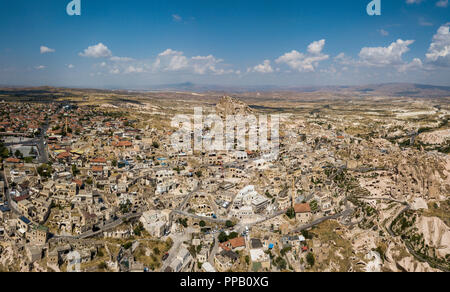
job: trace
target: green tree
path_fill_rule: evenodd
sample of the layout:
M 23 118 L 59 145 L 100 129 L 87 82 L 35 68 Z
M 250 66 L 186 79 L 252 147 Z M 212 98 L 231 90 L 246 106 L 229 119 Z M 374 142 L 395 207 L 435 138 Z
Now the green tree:
M 107 265 L 105 262 L 102 262 L 98 264 L 98 269 L 101 270 L 106 270 L 108 266 Z
M 23 155 L 20 150 L 16 150 L 14 156 L 17 158 L 23 158 Z
M 4 145 L 2 144 L 0 144 L 0 156 L 3 158 L 8 158 L 10 155 L 8 148 L 4 147 Z
M 132 242 L 128 242 L 124 244 L 123 247 L 123 248 L 127 250 L 131 248 L 132 246 Z
M 310 231 L 304 230 L 301 231 L 303 237 L 304 235 L 305 239 L 311 239 L 314 237 L 308 232 Z
M 307 263 L 312 267 L 314 266 L 315 262 L 315 258 L 313 253 L 308 253 L 306 257 Z
M 183 226 L 185 228 L 187 228 L 188 227 L 187 220 L 188 222 L 187 218 L 183 218 L 185 219 L 178 219 L 177 222 Z
M 288 209 L 286 213 L 286 215 L 289 216 L 287 217 L 291 219 L 295 218 L 295 209 L 291 207 L 291 208 Z
M 205 220 L 204 222 L 203 220 L 199 222 L 199 226 L 203 228 L 204 227 L 206 226 Z
M 47 164 L 43 164 L 37 168 L 37 171 L 40 176 L 46 178 L 50 178 L 52 174 L 53 170 L 51 166 L 52 165 Z
M 225 224 L 227 228 L 231 228 L 235 225 L 234 224 L 231 220 L 227 220 Z
M 81 173 L 80 172 L 79 170 L 78 170 L 76 165 L 72 165 L 72 173 L 75 177 L 76 176 Z
M 281 257 L 277 257 L 275 260 L 275 264 L 278 268 L 280 270 L 285 270 L 287 266 L 287 262 L 282 258 Z
M 160 255 L 160 251 L 158 247 L 156 247 L 153 249 L 153 253 L 156 255 Z
M 292 248 L 290 247 L 287 247 L 283 248 L 280 252 L 280 254 L 284 257 L 288 251 L 289 252 Z
M 143 222 L 139 222 L 139 224 L 135 227 L 133 231 L 135 232 L 133 233 L 137 236 L 141 236 L 142 235 L 142 231 L 144 231 L 144 227 L 142 223 Z
M 233 232 L 229 234 L 228 239 L 228 240 L 233 239 L 238 237 L 240 235 L 236 232 Z
M 221 232 L 218 237 L 219 242 L 222 243 L 228 241 L 228 237 L 225 232 Z

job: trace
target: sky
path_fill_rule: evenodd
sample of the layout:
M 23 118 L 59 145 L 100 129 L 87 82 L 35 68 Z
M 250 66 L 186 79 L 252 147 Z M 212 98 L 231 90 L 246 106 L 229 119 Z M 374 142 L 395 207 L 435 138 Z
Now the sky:
M 296 86 L 355 85 L 402 82 L 450 86 L 450 6 L 447 0 L 381 0 L 381 15 L 368 16 L 366 8 L 370 0 L 332 0 L 328 1 L 282 0 L 81 0 L 81 15 L 69 16 L 65 8 L 71 0 L 0 0 L 0 85 L 33 86 L 47 85 L 72 87 L 149 89 L 153 86 L 189 82 L 206 85 L 245 86 Z

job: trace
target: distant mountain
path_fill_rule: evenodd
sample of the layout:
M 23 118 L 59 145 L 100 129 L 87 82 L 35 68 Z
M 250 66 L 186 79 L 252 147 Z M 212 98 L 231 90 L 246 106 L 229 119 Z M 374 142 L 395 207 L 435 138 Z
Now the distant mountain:
M 418 84 L 396 83 L 391 84 L 384 84 L 352 87 L 348 88 L 351 90 L 363 93 L 369 93 L 372 95 L 376 95 L 380 94 L 392 96 L 421 97 L 450 97 L 450 86 L 439 86 Z
M 210 85 L 202 85 L 189 82 L 184 83 L 164 85 L 154 86 L 146 90 L 151 91 L 174 91 L 197 92 L 226 92 L 233 93 L 252 92 L 275 92 L 279 91 L 302 92 L 308 93 L 321 92 L 330 92 L 353 93 L 361 95 L 380 95 L 398 97 L 450 97 L 450 86 L 439 86 L 419 84 L 400 83 L 380 84 L 353 86 L 302 86 L 298 87 L 292 86 L 232 86 Z
M 150 86 L 147 88 L 139 87 L 141 88 L 131 88 L 132 90 L 149 91 L 171 91 L 194 92 L 236 92 L 271 91 L 280 90 L 282 87 L 272 86 L 236 86 L 218 85 L 210 84 L 212 85 L 201 84 L 197 84 L 190 82 L 184 82 L 186 83 L 169 84 Z
M 318 96 L 322 93 L 329 95 L 336 95 L 352 97 L 368 97 L 375 96 L 423 98 L 435 98 L 450 97 L 450 86 L 439 86 L 419 84 L 400 83 L 380 84 L 353 86 L 301 86 L 297 87 L 293 86 L 288 87 L 267 85 L 268 86 L 237 86 L 203 85 L 189 82 L 173 84 L 146 87 L 128 88 L 93 89 L 83 88 L 62 88 L 45 86 L 37 87 L 0 87 L 0 96 L 8 97 L 14 97 L 18 100 L 43 100 L 50 101 L 58 98 L 72 96 L 82 96 L 87 93 L 96 93 L 98 94 L 111 92 L 124 95 L 131 95 L 135 92 L 168 92 L 177 93 L 182 92 L 191 93 L 207 93 L 220 96 L 235 94 L 245 94 L 269 98 L 273 98 L 277 96 L 282 96 L 287 92 L 296 93 L 296 95 L 304 95 Z

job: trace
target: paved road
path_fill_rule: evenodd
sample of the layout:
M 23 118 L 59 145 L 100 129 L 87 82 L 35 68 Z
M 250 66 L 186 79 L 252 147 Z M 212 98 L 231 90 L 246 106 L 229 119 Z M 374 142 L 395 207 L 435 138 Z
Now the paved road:
M 404 201 L 400 201 L 392 198 L 386 197 L 375 197 L 359 196 L 354 197 L 358 199 L 373 200 L 377 200 L 384 201 L 395 202 L 404 205 L 408 205 L 408 203 Z
M 227 220 L 225 219 L 217 219 L 210 217 L 208 217 L 200 216 L 183 211 L 184 208 L 187 203 L 191 198 L 193 194 L 197 192 L 201 187 L 201 182 L 199 182 L 199 183 L 195 189 L 191 192 L 185 196 L 184 200 L 182 202 L 177 208 L 172 211 L 172 214 L 176 214 L 187 217 L 191 218 L 205 221 L 214 223 L 225 224 Z
M 388 232 L 392 237 L 396 237 L 396 236 L 392 230 L 391 227 L 392 222 L 401 215 L 406 212 L 410 210 L 412 208 L 409 205 L 407 206 L 403 209 L 395 216 L 394 216 L 392 221 L 391 222 L 387 228 L 386 226 L 386 229 Z
M 3 143 L 6 147 L 18 145 L 29 146 L 36 146 L 38 149 L 39 157 L 37 160 L 38 163 L 48 163 L 49 159 L 46 143 L 45 145 L 45 136 L 49 126 L 47 121 L 46 124 L 41 128 L 41 132 L 39 138 L 34 138 L 30 140 L 26 141 L 10 143 Z
M 267 221 L 277 217 L 286 213 L 288 211 L 286 210 L 282 210 L 277 212 L 265 218 L 254 223 L 249 224 L 246 226 L 252 226 L 263 223 Z
M 225 219 L 215 219 L 211 217 L 208 217 L 200 216 L 186 212 L 182 211 L 174 210 L 173 213 L 176 214 L 195 219 L 207 221 L 209 222 L 222 224 L 226 223 L 227 220 Z
M 187 203 L 189 201 L 193 194 L 197 192 L 201 187 L 201 182 L 199 182 L 194 190 L 187 194 L 182 202 L 174 211 L 182 211 Z
M 432 267 L 436 269 L 439 269 L 445 272 L 450 272 L 450 268 L 429 258 L 427 258 L 422 255 L 417 253 L 412 246 L 408 241 L 404 241 L 402 240 L 411 255 L 421 262 L 425 262 L 427 263 Z M 396 236 L 392 230 L 391 227 L 392 222 L 401 215 L 406 212 L 410 210 L 412 208 L 406 203 L 404 204 L 408 205 L 397 214 L 386 229 L 391 236 L 395 238 Z
M 237 231 L 235 232 L 241 233 L 245 231 L 245 227 L 247 227 L 250 229 L 254 226 L 260 224 L 277 217 L 286 213 L 288 211 L 286 210 L 282 210 L 278 211 L 273 214 L 266 217 L 265 218 L 252 223 L 249 223 L 245 224 L 241 222 L 240 222 L 233 228 Z
M 347 217 L 353 214 L 354 209 L 348 209 L 340 213 L 333 215 L 324 217 L 316 220 L 308 224 L 295 229 L 292 231 L 290 232 L 292 233 L 296 233 L 309 229 L 326 221 L 331 220 L 335 220 L 340 218 L 341 217 Z
M 163 271 L 170 265 L 177 255 L 181 245 L 184 241 L 187 241 L 191 239 L 191 234 L 193 233 L 193 229 L 189 228 L 180 235 L 176 234 L 177 235 L 170 235 L 169 237 L 173 240 L 173 244 L 171 248 L 168 253 L 170 253 L 169 254 L 168 258 L 164 261 L 162 267 L 161 266 L 161 271 Z
M 77 236 L 55 236 L 51 239 L 84 239 L 96 236 L 101 234 L 106 231 L 113 229 L 121 225 L 124 221 L 140 217 L 142 216 L 142 213 L 137 213 L 135 214 L 129 214 L 122 216 L 114 221 L 103 226 L 97 231 L 95 231 L 95 232 L 91 230 L 81 234 Z
M 215 256 L 218 252 L 219 248 L 219 242 L 218 237 L 219 233 L 218 232 L 215 236 L 214 246 L 211 252 L 210 253 L 208 261 L 214 268 L 215 264 L 214 266 L 214 260 Z
M 49 161 L 49 157 L 47 149 L 47 146 L 45 142 L 45 138 L 49 125 L 47 121 L 43 127 L 42 126 L 41 132 L 37 145 L 39 152 L 39 163 L 48 163 Z
M 12 201 L 12 199 L 10 195 L 9 183 L 8 183 L 5 171 L 2 171 L 1 173 L 3 177 L 5 184 L 5 193 L 6 201 L 8 204 L 8 206 L 11 210 L 13 212 L 17 215 L 21 215 L 20 212 L 19 212 L 15 209 L 14 208 L 11 203 Z

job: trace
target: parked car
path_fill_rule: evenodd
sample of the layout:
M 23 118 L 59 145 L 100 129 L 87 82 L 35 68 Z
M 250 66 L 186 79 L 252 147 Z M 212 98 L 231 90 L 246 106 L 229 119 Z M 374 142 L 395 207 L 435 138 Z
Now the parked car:
M 166 253 L 162 258 L 163 261 L 167 260 L 169 256 L 169 253 Z

